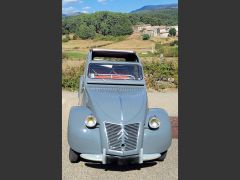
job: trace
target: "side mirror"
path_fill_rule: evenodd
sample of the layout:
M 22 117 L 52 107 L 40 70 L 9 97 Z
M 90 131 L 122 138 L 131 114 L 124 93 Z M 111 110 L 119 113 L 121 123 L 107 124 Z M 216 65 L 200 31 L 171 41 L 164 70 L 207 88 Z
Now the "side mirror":
M 84 76 L 82 76 L 84 75 L 80 76 L 79 86 L 78 97 L 80 97 L 80 94 L 83 92 L 84 88 Z

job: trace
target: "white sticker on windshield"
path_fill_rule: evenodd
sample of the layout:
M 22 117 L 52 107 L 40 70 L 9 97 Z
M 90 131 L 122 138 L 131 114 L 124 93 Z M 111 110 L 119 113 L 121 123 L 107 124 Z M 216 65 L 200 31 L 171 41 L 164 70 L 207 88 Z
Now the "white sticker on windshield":
M 112 68 L 113 65 L 100 65 L 102 66 L 110 68 Z
M 94 73 L 90 73 L 90 78 L 95 78 L 95 77 Z

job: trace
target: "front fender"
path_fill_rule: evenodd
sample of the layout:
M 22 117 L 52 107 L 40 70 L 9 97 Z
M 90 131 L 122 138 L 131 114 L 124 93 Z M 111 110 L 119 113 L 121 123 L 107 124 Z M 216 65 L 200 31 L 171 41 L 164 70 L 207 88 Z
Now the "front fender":
M 170 147 L 172 140 L 172 134 L 171 125 L 168 114 L 167 113 L 164 109 L 158 108 L 152 108 L 148 110 L 147 118 L 145 124 L 144 131 L 143 150 L 143 152 L 144 154 L 161 153 L 165 151 Z M 150 117 L 155 116 L 160 119 L 160 123 L 161 123 L 159 128 L 155 130 L 150 129 L 148 126 L 148 122 Z
M 100 133 L 99 128 L 97 127 L 93 129 L 89 129 L 86 127 L 84 122 L 86 117 L 90 114 L 91 114 L 91 112 L 87 107 L 83 106 L 73 106 L 70 111 L 69 115 L 68 124 L 68 142 L 71 148 L 75 151 L 81 153 L 94 154 L 98 154 L 102 152 L 101 148 Z

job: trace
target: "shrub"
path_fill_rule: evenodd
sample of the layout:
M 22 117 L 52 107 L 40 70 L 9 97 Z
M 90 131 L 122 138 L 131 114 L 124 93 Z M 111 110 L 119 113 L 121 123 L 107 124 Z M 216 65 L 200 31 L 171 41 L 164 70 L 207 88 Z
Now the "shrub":
M 84 64 L 79 67 L 68 67 L 63 71 L 62 72 L 62 88 L 67 89 L 72 91 L 77 90 L 78 90 L 79 86 L 79 80 L 81 75 L 83 75 L 84 69 Z
M 73 40 L 77 40 L 78 38 L 78 37 L 75 33 L 73 36 Z
M 84 25 L 81 25 L 78 29 L 76 33 L 76 35 L 82 39 L 93 39 L 95 36 L 95 27 L 93 25 L 87 26 L 86 24 L 82 24 Z
M 178 46 L 174 46 L 162 45 L 158 43 L 157 42 L 155 46 L 156 54 L 163 54 L 165 58 L 166 57 L 178 57 Z
M 148 88 L 151 88 L 159 91 L 159 90 L 163 89 L 168 88 L 178 87 L 178 63 L 177 61 L 173 61 L 161 63 L 161 62 L 154 60 L 156 61 L 149 61 L 143 62 L 143 68 L 145 77 L 146 84 Z M 62 88 L 67 89 L 73 91 L 78 90 L 79 86 L 79 80 L 81 75 L 83 75 L 84 71 L 84 64 L 81 65 L 77 67 L 68 67 L 64 70 L 62 72 Z M 168 82 L 169 77 L 170 78 L 174 78 L 174 82 Z
M 150 35 L 148 34 L 143 34 L 142 36 L 142 40 L 149 40 L 150 39 Z
M 178 47 L 174 46 L 169 46 L 171 47 L 167 47 L 164 49 L 164 53 L 163 53 L 165 57 L 178 57 Z
M 68 55 L 64 52 L 62 52 L 62 59 L 68 59 L 69 58 Z
M 169 35 L 172 36 L 176 36 L 176 29 L 175 28 L 171 28 L 169 31 Z
M 63 38 L 62 41 L 64 43 L 69 41 L 69 39 L 65 38 Z
M 62 42 L 67 42 L 71 39 L 70 38 L 69 34 L 66 34 L 64 38 L 63 37 Z
M 173 46 L 178 45 L 178 40 L 174 40 L 174 41 L 170 43 L 170 46 Z
M 152 88 L 156 90 L 165 89 L 163 88 L 172 87 L 177 87 L 178 85 L 178 65 L 177 61 L 173 61 L 162 63 L 159 61 L 151 61 L 147 62 L 143 62 L 143 66 L 145 77 L 146 84 L 148 88 Z M 170 78 L 174 78 L 174 82 L 168 82 L 166 81 Z

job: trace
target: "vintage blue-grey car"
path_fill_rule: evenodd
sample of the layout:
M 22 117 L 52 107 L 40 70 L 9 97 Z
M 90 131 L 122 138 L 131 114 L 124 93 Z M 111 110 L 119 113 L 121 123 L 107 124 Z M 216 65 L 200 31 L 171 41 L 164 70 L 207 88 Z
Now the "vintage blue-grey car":
M 84 160 L 99 162 L 103 164 L 107 164 L 115 161 L 121 164 L 122 162 L 137 163 L 141 164 L 145 161 L 156 160 L 164 161 L 167 151 L 171 144 L 172 138 L 171 126 L 167 112 L 163 109 L 159 108 L 149 108 L 147 94 L 142 65 L 136 53 L 132 51 L 97 49 L 91 49 L 88 54 L 86 60 L 84 74 L 80 77 L 79 92 L 79 105 L 72 107 L 69 114 L 68 127 L 68 142 L 70 147 L 69 156 L 70 162 L 75 163 Z M 156 99 L 156 101 L 161 101 L 161 99 Z

